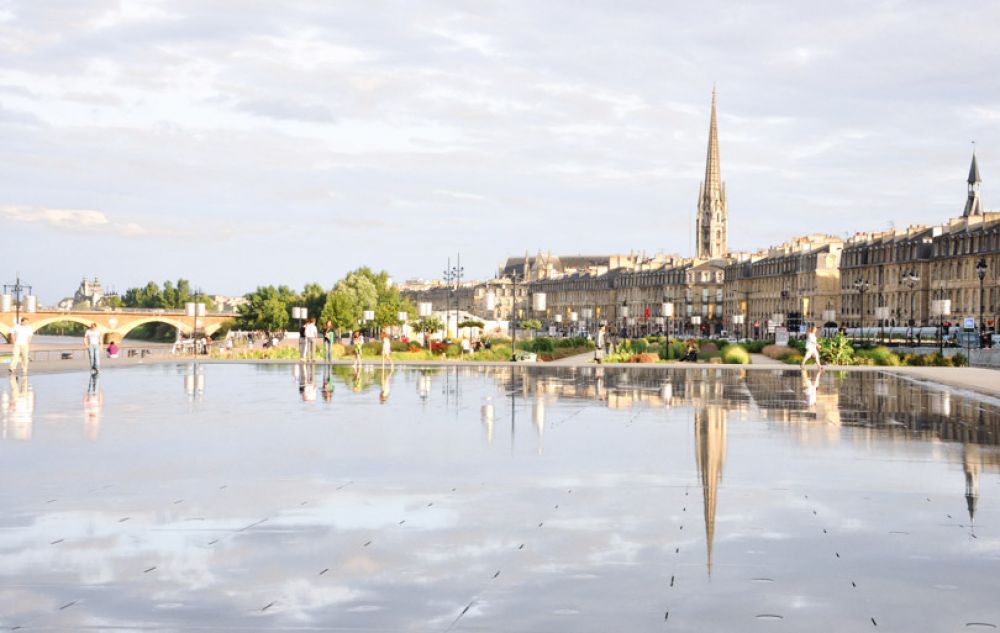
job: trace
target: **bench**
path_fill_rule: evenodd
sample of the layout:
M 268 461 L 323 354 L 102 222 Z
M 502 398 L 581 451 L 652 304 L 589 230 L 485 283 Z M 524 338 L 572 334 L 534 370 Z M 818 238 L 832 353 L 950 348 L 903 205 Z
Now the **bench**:
M 72 359 L 74 353 L 70 352 L 61 352 L 61 359 L 64 360 L 68 360 Z

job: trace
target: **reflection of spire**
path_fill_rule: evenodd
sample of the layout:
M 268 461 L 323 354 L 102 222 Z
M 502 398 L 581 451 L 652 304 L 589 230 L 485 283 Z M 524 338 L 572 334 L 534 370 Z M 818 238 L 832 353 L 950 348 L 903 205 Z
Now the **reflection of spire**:
M 970 522 L 974 522 L 974 518 L 979 495 L 979 475 L 980 465 L 979 450 L 977 445 L 968 443 L 964 445 L 963 458 L 963 467 L 965 475 L 965 495 Z
M 695 446 L 696 460 L 703 491 L 705 525 L 706 529 L 707 571 L 711 575 L 713 562 L 712 558 L 715 526 L 718 486 L 722 478 L 726 454 L 726 425 L 725 410 L 720 406 L 707 405 L 695 410 Z

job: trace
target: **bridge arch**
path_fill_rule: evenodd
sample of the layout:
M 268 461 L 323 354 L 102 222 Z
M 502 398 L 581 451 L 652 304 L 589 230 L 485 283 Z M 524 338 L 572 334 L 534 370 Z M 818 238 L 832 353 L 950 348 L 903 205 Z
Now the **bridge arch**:
M 173 327 L 183 334 L 190 335 L 191 329 L 191 325 L 190 321 L 186 323 L 180 319 L 172 318 L 166 315 L 157 315 L 133 320 L 123 323 L 117 328 L 110 331 L 123 339 L 134 329 L 142 325 L 153 323 L 162 323 Z
M 24 315 L 29 317 L 29 321 L 28 325 L 36 332 L 43 327 L 57 323 L 64 322 L 71 322 L 81 324 L 85 327 L 89 327 L 93 323 L 97 322 L 99 331 L 103 334 L 110 330 L 99 321 L 94 319 L 87 319 L 86 317 L 69 314 L 61 314 L 53 316 L 37 319 L 32 319 L 30 315 Z

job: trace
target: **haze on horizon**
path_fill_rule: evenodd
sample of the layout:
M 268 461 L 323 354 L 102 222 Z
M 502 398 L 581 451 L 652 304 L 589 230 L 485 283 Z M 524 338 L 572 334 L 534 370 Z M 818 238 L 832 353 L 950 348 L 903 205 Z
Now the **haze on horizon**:
M 962 213 L 972 140 L 976 141 L 987 209 L 1000 206 L 1000 107 L 1000 44 L 994 34 L 1000 11 L 997 3 L 878 2 L 816 3 L 506 2 L 235 3 L 209 0 L 48 2 L 0 0 L 0 153 L 5 167 L 0 196 L 5 284 L 19 271 L 45 303 L 70 295 L 83 275 L 119 289 L 183 276 L 206 291 L 238 295 L 262 284 L 330 283 L 360 264 L 386 269 L 397 279 L 436 276 L 459 250 L 467 277 L 487 278 L 506 256 L 543 250 L 561 253 L 691 252 L 692 215 L 703 176 L 711 91 L 717 85 L 722 173 L 728 190 L 731 249 L 752 251 L 808 232 L 847 233 L 946 220 Z

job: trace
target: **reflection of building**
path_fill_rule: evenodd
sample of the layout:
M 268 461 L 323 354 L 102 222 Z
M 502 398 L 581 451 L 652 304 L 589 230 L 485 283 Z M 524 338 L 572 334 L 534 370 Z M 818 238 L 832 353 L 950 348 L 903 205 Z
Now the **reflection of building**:
M 707 555 L 707 572 L 711 576 L 713 560 L 713 550 L 716 515 L 718 486 L 722 479 L 726 455 L 726 410 L 720 405 L 707 405 L 696 408 L 694 413 L 695 433 L 695 455 L 703 492 L 703 497 Z

